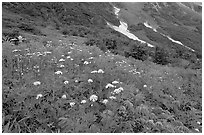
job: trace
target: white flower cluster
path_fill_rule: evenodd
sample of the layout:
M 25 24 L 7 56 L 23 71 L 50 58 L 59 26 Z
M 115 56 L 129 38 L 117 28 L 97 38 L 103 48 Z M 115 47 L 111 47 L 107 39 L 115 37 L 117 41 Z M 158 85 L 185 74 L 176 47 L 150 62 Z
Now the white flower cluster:
M 105 72 L 101 69 L 97 70 L 99 71 L 95 70 L 90 73 L 103 73 Z
M 94 81 L 92 79 L 88 79 L 88 83 L 92 83 Z
M 82 100 L 81 102 L 82 104 L 86 103 L 86 100 Z
M 70 102 L 70 105 L 72 108 L 75 104 L 75 102 Z
M 111 99 L 116 99 L 116 97 L 112 96 L 108 97 Z
M 62 71 L 56 71 L 55 74 L 60 75 L 58 74 L 63 74 Z
M 112 84 L 118 84 L 120 82 L 116 81 L 113 81 Z
M 37 86 L 41 84 L 41 82 L 39 81 L 37 81 L 33 83 L 36 87 Z
M 90 63 L 88 61 L 84 61 L 84 64 L 87 65 Z
M 63 97 L 61 98 L 66 99 L 66 95 L 65 94 L 61 96 Z
M 118 94 L 119 93 L 124 90 L 122 87 L 118 87 L 120 88 L 114 90 L 114 93 Z
M 68 81 L 64 81 L 64 84 L 68 84 L 70 82 Z
M 64 62 L 66 60 L 62 58 L 58 61 L 60 62 Z
M 98 96 L 94 95 L 91 95 L 90 97 L 90 101 L 93 101 L 94 102 L 98 100 Z
M 36 98 L 37 99 L 38 99 L 43 96 L 42 94 L 38 94 Z
M 107 88 L 112 88 L 117 87 L 109 83 L 104 87 Z
M 106 99 L 105 98 L 102 102 L 102 103 L 107 104 L 108 100 Z

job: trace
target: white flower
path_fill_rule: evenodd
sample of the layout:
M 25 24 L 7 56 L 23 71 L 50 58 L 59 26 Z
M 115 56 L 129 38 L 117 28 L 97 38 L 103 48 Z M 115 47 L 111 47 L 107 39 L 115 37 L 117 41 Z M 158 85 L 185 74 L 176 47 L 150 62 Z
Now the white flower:
M 199 129 L 196 128 L 195 130 L 199 132 Z
M 104 72 L 101 68 L 100 70 L 99 68 L 98 73 L 104 73 Z
M 88 61 L 84 61 L 85 66 L 86 65 L 90 63 Z
M 121 86 L 120 88 L 114 90 L 114 92 L 118 94 L 119 93 L 124 90 Z
M 112 84 L 118 84 L 120 82 L 116 81 L 113 81 Z
M 77 83 L 80 81 L 76 80 L 74 81 Z
M 76 104 L 74 102 L 70 102 L 70 106 L 72 107 Z
M 105 86 L 105 88 L 109 88 L 110 86 L 110 88 L 117 87 L 109 83 Z
M 58 66 L 61 68 L 66 67 L 63 65 Z
M 95 71 L 95 70 L 90 73 L 98 73 L 98 71 Z
M 56 71 L 55 74 L 60 75 L 58 74 L 63 74 L 62 71 Z
M 61 97 L 64 99 L 66 99 L 66 95 L 65 94 Z
M 92 79 L 88 79 L 89 84 L 90 83 L 94 81 Z
M 68 84 L 70 82 L 68 81 L 64 81 L 64 84 Z
M 112 96 L 108 97 L 111 99 L 116 99 L 116 97 Z
M 42 83 L 39 81 L 37 81 L 33 83 L 35 86 L 40 85 Z
M 86 100 L 82 100 L 81 102 L 82 104 L 86 103 Z
M 66 60 L 61 58 L 59 61 L 60 62 L 64 62 Z
M 69 60 L 73 61 L 75 59 L 72 58 Z
M 71 58 L 71 56 L 67 56 L 67 59 Z
M 197 124 L 201 125 L 200 124 L 202 123 L 198 121 L 197 120 Z
M 105 104 L 109 101 L 106 99 L 105 99 L 101 102 Z
M 73 52 L 68 52 L 68 54 L 71 54 Z
M 45 51 L 47 52 L 43 52 L 46 54 L 51 54 L 53 52 Z
M 145 88 L 148 86 L 146 85 L 142 86 Z
M 42 94 L 38 94 L 36 98 L 37 99 L 38 99 L 43 96 Z
M 90 101 L 93 101 L 94 102 L 98 100 L 98 97 L 95 95 L 91 95 L 90 97 Z
M 93 57 L 88 58 L 91 59 L 93 59 Z

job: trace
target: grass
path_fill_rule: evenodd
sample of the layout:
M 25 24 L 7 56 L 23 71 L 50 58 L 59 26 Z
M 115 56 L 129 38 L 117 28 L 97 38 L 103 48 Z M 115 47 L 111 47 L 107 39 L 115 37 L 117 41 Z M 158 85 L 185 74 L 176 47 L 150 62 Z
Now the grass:
M 22 44 L 18 47 L 13 47 L 7 44 L 3 44 L 3 124 L 3 132 L 13 132 L 17 133 L 27 132 L 31 133 L 38 132 L 64 133 L 70 132 L 74 133 L 83 132 L 162 132 L 198 132 L 194 129 L 202 129 L 196 122 L 201 120 L 200 113 L 201 115 L 201 83 L 198 81 L 201 80 L 201 72 L 195 70 L 169 67 L 156 65 L 150 62 L 144 62 L 132 59 L 128 59 L 122 56 L 113 54 L 108 52 L 105 53 L 95 46 L 75 45 L 71 45 L 60 42 L 47 42 L 51 47 L 46 47 L 39 43 L 36 48 L 30 48 L 26 52 L 27 46 Z M 105 86 L 115 80 L 121 82 L 116 84 L 116 88 L 110 88 L 106 89 Z M 89 100 L 90 96 L 96 94 L 98 99 L 95 103 Z M 117 94 L 112 91 L 117 88 L 121 87 L 125 90 Z M 92 71 L 102 69 L 105 73 L 91 73 Z M 40 80 L 41 84 L 36 86 L 33 83 Z M 36 100 L 37 94 L 42 94 L 42 97 Z M 105 98 L 109 101 L 106 104 L 102 103 Z M 55 74 L 60 70 L 63 74 Z M 94 81 L 89 83 L 87 79 L 91 79 Z M 86 100 L 86 103 L 81 103 L 82 100 Z M 89 64 L 83 64 L 86 60 Z M 67 98 L 61 98 L 65 94 Z M 59 66 L 64 64 L 64 68 Z M 68 84 L 63 83 L 68 80 Z M 75 105 L 71 106 L 74 101 Z M 113 99 L 110 99 L 111 95 Z

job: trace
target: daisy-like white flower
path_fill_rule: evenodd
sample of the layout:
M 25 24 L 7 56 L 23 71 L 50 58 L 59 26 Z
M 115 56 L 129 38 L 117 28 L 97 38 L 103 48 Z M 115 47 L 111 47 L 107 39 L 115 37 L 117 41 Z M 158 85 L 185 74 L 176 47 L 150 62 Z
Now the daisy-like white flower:
M 90 101 L 93 101 L 94 102 L 98 100 L 98 96 L 94 95 L 91 95 L 90 97 Z
M 90 63 L 88 61 L 84 61 L 84 64 L 87 65 Z
M 82 100 L 81 102 L 82 104 L 86 103 L 86 100 Z
M 108 100 L 106 99 L 105 98 L 102 102 L 102 103 L 107 104 Z
M 76 83 L 80 82 L 78 81 L 80 80 L 75 80 Z
M 68 81 L 64 81 L 64 84 L 68 84 L 70 82 Z
M 108 97 L 111 99 L 116 99 L 116 97 L 112 96 Z
M 36 98 L 37 99 L 38 99 L 43 96 L 42 94 L 38 94 Z
M 75 102 L 70 102 L 70 105 L 72 108 L 75 104 Z
M 116 81 L 113 81 L 112 84 L 118 84 L 120 82 Z
M 112 88 L 117 87 L 109 83 L 104 87 L 107 88 Z
M 41 84 L 41 82 L 39 81 L 37 81 L 33 83 L 36 87 L 37 86 Z
M 73 61 L 75 59 L 72 58 L 69 60 Z
M 61 96 L 63 97 L 61 98 L 66 99 L 66 95 L 65 94 Z
M 99 68 L 98 73 L 104 73 L 104 72 L 101 68 L 100 70 Z
M 55 74 L 60 75 L 58 74 L 63 74 L 62 71 L 56 71 Z
M 64 62 L 66 60 L 62 58 L 58 61 L 60 62 Z
M 88 82 L 91 83 L 94 81 L 92 79 L 88 79 Z
M 148 86 L 146 85 L 142 86 L 145 88 Z
M 67 59 L 71 58 L 71 56 L 67 56 Z

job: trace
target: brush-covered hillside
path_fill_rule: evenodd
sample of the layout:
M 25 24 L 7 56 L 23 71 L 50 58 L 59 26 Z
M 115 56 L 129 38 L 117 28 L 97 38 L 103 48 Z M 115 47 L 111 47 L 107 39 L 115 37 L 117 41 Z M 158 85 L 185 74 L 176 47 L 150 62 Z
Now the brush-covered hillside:
M 9 133 L 129 133 L 202 133 L 202 127 L 202 43 L 202 17 L 201 13 L 202 5 L 195 3 L 92 3 L 88 2 L 80 3 L 73 2 L 63 3 L 59 2 L 55 3 L 15 2 L 2 2 L 2 133 Z M 122 29 L 128 33 L 133 34 L 141 40 L 133 40 L 116 28 L 121 28 L 124 23 L 127 29 Z

